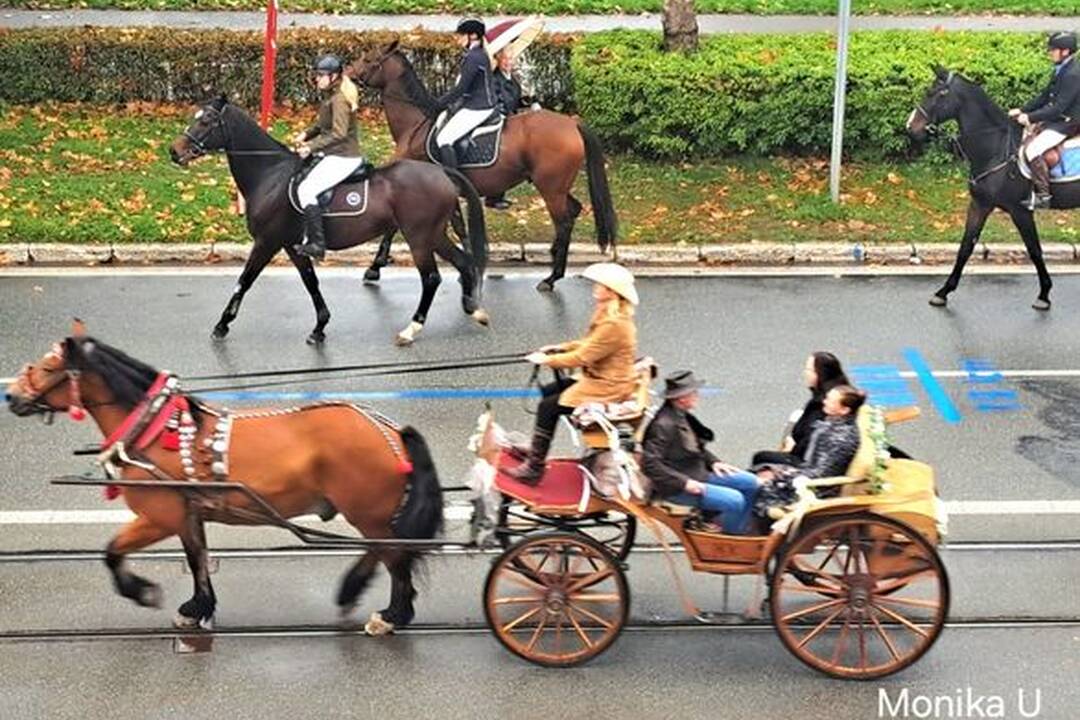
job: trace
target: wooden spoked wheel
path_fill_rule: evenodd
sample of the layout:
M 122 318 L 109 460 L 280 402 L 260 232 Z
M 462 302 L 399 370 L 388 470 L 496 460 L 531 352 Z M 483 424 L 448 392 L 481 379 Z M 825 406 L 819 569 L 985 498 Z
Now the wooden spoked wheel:
M 532 513 L 522 504 L 510 498 L 505 498 L 499 512 L 496 536 L 503 548 L 508 548 L 515 542 L 529 533 L 546 530 L 583 533 L 602 544 L 617 560 L 624 561 L 632 549 L 636 534 L 636 520 L 632 515 L 613 511 L 607 511 L 581 516 L 563 516 Z
M 503 645 L 522 658 L 542 666 L 565 667 L 583 663 L 601 654 L 614 642 L 626 623 L 630 598 L 625 576 L 617 560 L 598 542 L 581 534 L 556 532 L 528 536 L 504 552 L 494 563 L 487 577 L 484 590 L 484 608 L 489 627 Z
M 782 552 L 771 580 L 770 595 L 771 612 L 778 635 L 785 646 L 804 663 L 831 676 L 852 679 L 873 679 L 896 673 L 919 659 L 939 637 L 947 616 L 950 596 L 947 574 L 934 547 L 915 530 L 896 520 L 869 514 L 832 518 L 813 523 Z

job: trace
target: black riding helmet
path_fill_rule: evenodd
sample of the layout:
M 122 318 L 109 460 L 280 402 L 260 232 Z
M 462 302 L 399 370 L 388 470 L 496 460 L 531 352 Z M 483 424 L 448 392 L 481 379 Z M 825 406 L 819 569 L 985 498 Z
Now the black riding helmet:
M 468 18 L 460 21 L 457 26 L 456 31 L 457 34 L 469 34 L 481 37 L 485 36 L 486 28 L 484 24 L 481 20 L 474 18 Z
M 318 74 L 341 74 L 343 70 L 343 65 L 341 60 L 337 56 L 330 54 L 320 56 L 313 65 L 313 70 Z
M 1048 49 L 1054 49 L 1067 50 L 1071 53 L 1077 53 L 1077 37 L 1075 33 L 1071 32 L 1058 32 L 1051 35 L 1048 40 Z

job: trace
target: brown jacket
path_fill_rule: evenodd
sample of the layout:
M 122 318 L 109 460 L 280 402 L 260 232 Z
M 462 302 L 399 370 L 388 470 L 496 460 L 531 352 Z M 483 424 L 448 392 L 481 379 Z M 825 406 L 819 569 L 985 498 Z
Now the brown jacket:
M 636 352 L 636 327 L 631 314 L 619 310 L 618 301 L 613 301 L 606 306 L 598 308 L 592 319 L 586 336 L 563 346 L 564 352 L 548 355 L 548 366 L 558 369 L 582 368 L 582 377 L 560 395 L 559 404 L 568 407 L 576 407 L 591 402 L 619 402 L 630 398 L 635 390 L 636 378 L 634 367 Z
M 333 155 L 349 157 L 361 157 L 357 135 L 357 125 L 356 114 L 338 86 L 320 106 L 316 125 L 306 131 L 305 138 L 313 153 L 320 152 L 326 155 Z

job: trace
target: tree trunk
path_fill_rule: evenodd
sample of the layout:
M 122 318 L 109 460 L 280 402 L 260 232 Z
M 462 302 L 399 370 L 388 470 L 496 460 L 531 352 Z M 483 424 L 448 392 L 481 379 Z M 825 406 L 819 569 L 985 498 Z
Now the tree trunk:
M 678 51 L 689 52 L 697 50 L 699 29 L 693 0 L 664 0 L 663 11 L 663 26 L 664 42 L 663 46 L 666 51 Z

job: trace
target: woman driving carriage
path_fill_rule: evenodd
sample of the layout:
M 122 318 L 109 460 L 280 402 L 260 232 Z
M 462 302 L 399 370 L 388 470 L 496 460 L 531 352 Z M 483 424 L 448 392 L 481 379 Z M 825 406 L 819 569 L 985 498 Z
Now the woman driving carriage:
M 535 427 L 528 456 L 520 465 L 507 471 L 509 475 L 528 484 L 537 484 L 544 473 L 545 462 L 559 416 L 570 414 L 576 407 L 593 402 L 606 403 L 624 401 L 632 395 L 636 386 L 635 360 L 637 332 L 634 320 L 634 308 L 639 302 L 633 276 L 626 268 L 614 263 L 596 263 L 586 268 L 582 276 L 594 282 L 593 295 L 596 305 L 587 334 L 581 339 L 558 345 L 546 346 L 526 357 L 529 362 L 557 370 L 582 369 L 582 378 L 577 381 L 561 379 L 541 388 L 543 397 L 537 409 Z
M 356 113 L 359 103 L 359 93 L 353 82 L 343 74 L 342 60 L 333 55 L 324 55 L 315 62 L 316 87 L 327 95 L 320 106 L 316 124 L 295 137 L 297 153 L 304 159 L 316 153 L 322 155 L 297 188 L 297 197 L 304 214 L 305 241 L 295 248 L 300 253 L 316 259 L 323 259 L 326 249 L 322 211 L 317 199 L 320 194 L 345 179 L 364 163 L 358 142 Z

